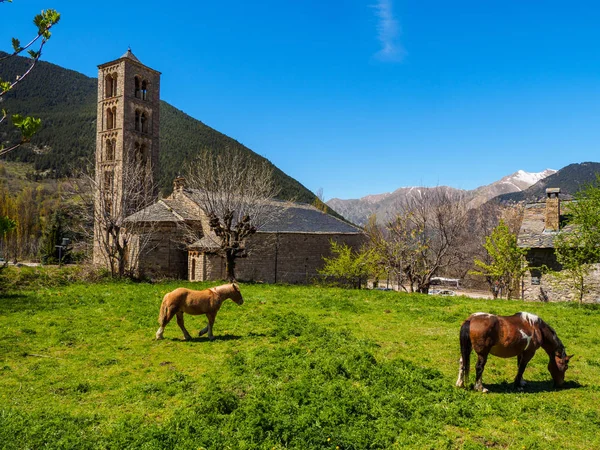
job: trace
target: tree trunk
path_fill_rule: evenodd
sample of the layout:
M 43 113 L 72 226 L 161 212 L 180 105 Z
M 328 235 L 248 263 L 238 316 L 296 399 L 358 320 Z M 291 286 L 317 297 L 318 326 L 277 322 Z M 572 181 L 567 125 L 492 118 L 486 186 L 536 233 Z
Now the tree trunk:
M 236 281 L 235 274 L 235 256 L 231 250 L 227 250 L 226 253 L 226 272 L 227 278 L 230 282 L 234 282 Z

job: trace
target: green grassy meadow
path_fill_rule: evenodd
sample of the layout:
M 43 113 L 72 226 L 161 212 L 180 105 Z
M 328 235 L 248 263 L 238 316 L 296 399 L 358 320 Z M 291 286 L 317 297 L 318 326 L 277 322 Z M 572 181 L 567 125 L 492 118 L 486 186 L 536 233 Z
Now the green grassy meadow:
M 227 300 L 216 319 L 214 343 L 203 337 L 186 343 L 174 319 L 167 327 L 164 341 L 154 341 L 161 296 L 178 286 L 204 288 L 215 284 L 170 282 L 155 284 L 113 283 L 87 284 L 82 283 L 3 293 L 0 302 L 0 440 L 3 448 L 47 448 L 282 449 L 454 448 L 583 449 L 600 448 L 600 307 L 591 305 L 526 303 L 502 300 L 482 300 L 305 286 L 241 285 L 246 303 L 240 307 Z M 565 389 L 553 391 L 545 353 L 540 349 L 524 374 L 529 383 L 524 392 L 513 392 L 512 381 L 516 373 L 516 359 L 489 358 L 484 377 L 487 394 L 455 388 L 459 355 L 458 333 L 461 322 L 474 311 L 508 314 L 525 310 L 539 315 L 554 328 L 570 353 L 574 353 Z M 204 316 L 185 316 L 187 327 L 194 337 L 205 324 Z M 470 382 L 474 379 L 474 357 Z

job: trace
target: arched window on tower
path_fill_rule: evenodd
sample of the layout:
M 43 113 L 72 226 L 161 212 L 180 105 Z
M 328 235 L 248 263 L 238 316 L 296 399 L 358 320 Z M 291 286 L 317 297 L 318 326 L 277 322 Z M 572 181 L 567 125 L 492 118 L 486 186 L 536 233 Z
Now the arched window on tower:
M 141 91 L 142 99 L 144 100 L 148 100 L 148 82 L 145 80 L 143 80 L 141 86 Z
M 108 108 L 106 112 L 106 128 L 109 129 L 113 129 L 115 126 L 115 116 L 114 111 L 112 108 Z
M 113 90 L 114 87 L 112 74 L 111 76 L 110 74 L 105 77 L 105 98 L 109 98 L 114 96 L 115 94 Z
M 141 111 L 137 110 L 135 112 L 135 129 L 136 131 L 140 131 L 141 130 L 140 123 L 140 112 Z
M 113 188 L 114 178 L 114 174 L 112 170 L 108 170 L 104 172 L 104 182 L 103 187 L 105 191 L 111 191 Z
M 117 96 L 118 95 L 118 91 L 117 89 L 118 85 L 117 82 L 118 78 L 116 73 L 115 72 L 112 76 L 112 92 L 113 96 Z
M 140 121 L 141 125 L 141 129 L 142 133 L 147 133 L 148 131 L 148 122 L 147 117 L 145 112 L 141 113 Z
M 115 157 L 115 141 L 113 140 L 106 140 L 105 159 L 107 161 L 113 161 Z
M 135 83 L 134 90 L 134 96 L 137 98 L 141 98 L 141 85 L 140 78 L 136 76 L 135 78 L 134 76 L 134 85 Z
M 139 142 L 135 142 L 134 147 L 134 158 L 137 164 L 144 165 L 146 164 L 147 156 L 147 148 L 145 144 L 140 144 Z
M 141 148 L 139 142 L 135 142 L 134 145 L 134 159 L 135 161 L 139 161 L 140 160 Z

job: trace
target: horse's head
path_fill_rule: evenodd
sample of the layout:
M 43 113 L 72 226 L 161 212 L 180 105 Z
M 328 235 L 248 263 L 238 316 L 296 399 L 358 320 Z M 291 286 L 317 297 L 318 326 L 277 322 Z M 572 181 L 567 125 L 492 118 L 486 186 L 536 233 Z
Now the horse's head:
M 231 296 L 232 301 L 239 305 L 242 305 L 244 301 L 239 287 L 236 283 L 232 283 L 232 288 L 233 288 Z
M 554 381 L 554 387 L 561 387 L 564 383 L 565 373 L 568 368 L 568 364 L 573 355 L 567 356 L 565 349 L 563 347 L 556 350 L 553 356 L 550 360 L 548 367 Z

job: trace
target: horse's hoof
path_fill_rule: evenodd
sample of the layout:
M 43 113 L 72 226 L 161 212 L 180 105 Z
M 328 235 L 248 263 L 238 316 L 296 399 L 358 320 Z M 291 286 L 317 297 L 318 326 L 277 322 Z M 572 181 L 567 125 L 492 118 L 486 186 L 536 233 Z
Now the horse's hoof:
M 210 336 L 209 339 L 211 342 L 215 340 L 216 338 L 214 336 Z
M 481 391 L 483 393 L 487 393 L 490 391 L 486 388 L 482 388 Z
M 163 338 L 163 336 L 161 335 L 156 335 L 156 340 L 162 340 Z

